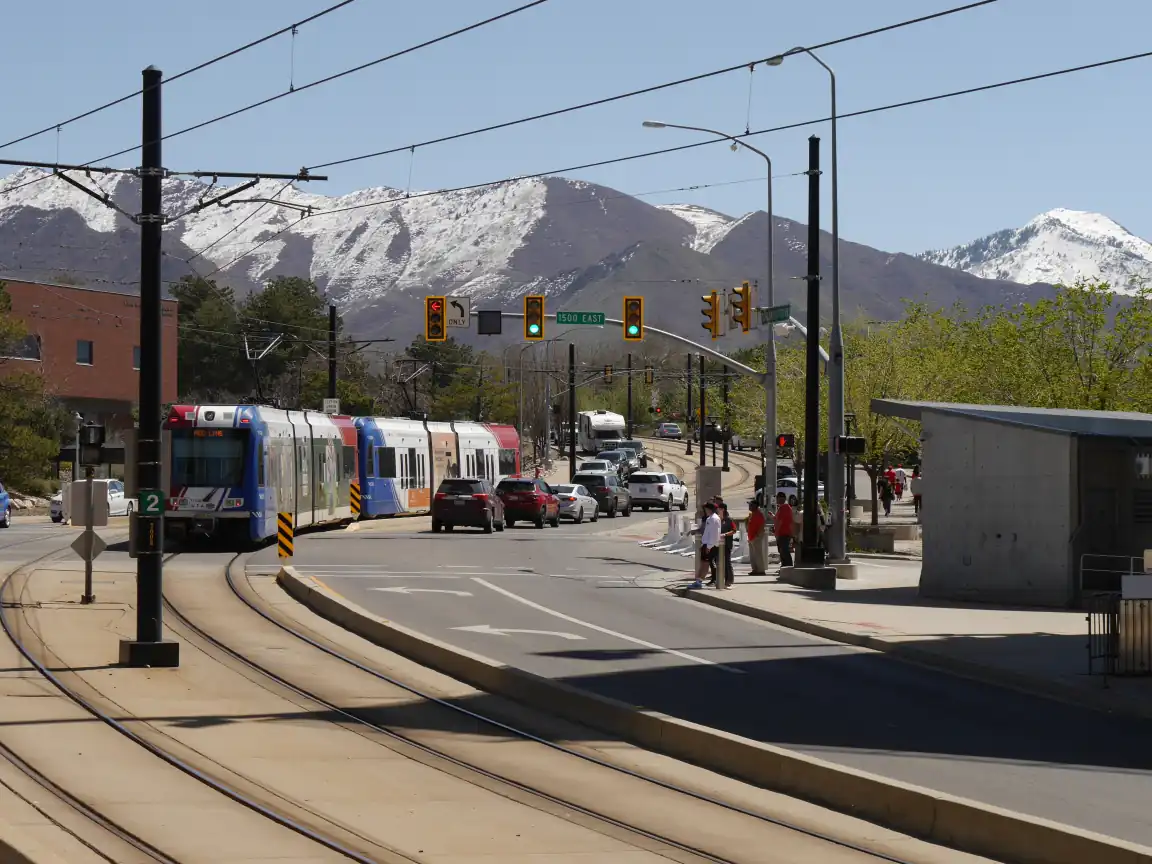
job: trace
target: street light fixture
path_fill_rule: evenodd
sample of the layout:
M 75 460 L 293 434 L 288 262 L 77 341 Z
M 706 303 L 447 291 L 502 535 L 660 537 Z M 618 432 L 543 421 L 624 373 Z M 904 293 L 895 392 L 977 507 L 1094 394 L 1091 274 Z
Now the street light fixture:
M 774 289 L 774 213 L 773 209 L 772 160 L 766 153 L 739 138 L 713 129 L 645 120 L 642 124 L 645 128 L 662 129 L 668 128 L 705 133 L 730 141 L 732 150 L 742 147 L 762 157 L 767 164 L 767 217 L 768 221 L 767 256 L 767 306 L 775 306 Z M 766 370 L 764 375 L 765 399 L 765 435 L 762 448 L 762 469 L 766 485 L 772 477 L 775 483 L 777 455 L 775 447 L 769 444 L 775 440 L 777 419 L 776 388 L 777 360 L 774 327 L 768 326 L 768 349 L 765 353 Z
M 828 371 L 829 385 L 829 418 L 828 441 L 829 463 L 829 500 L 831 504 L 831 524 L 828 533 L 828 552 L 830 561 L 846 561 L 846 516 L 844 478 L 844 456 L 836 452 L 835 441 L 844 434 L 844 376 L 843 339 L 840 310 L 839 274 L 838 187 L 837 122 L 836 77 L 833 69 L 810 49 L 800 46 L 766 60 L 767 66 L 780 66 L 786 57 L 805 53 L 828 72 L 830 81 L 832 236 L 832 329 L 830 343 L 831 364 Z

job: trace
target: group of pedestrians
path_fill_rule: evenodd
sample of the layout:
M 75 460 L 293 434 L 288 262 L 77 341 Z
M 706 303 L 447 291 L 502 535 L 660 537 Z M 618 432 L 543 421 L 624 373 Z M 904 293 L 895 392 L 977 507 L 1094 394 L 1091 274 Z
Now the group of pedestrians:
M 701 534 L 701 552 L 695 579 L 689 588 L 700 589 L 706 585 L 729 590 L 733 583 L 732 553 L 737 527 L 721 497 L 716 496 L 703 505 L 704 517 L 696 532 Z M 766 575 L 767 550 L 762 538 L 768 522 L 758 501 L 749 502 L 749 513 L 746 536 L 751 567 L 750 575 Z M 782 566 L 793 567 L 791 551 L 794 531 L 794 512 L 784 493 L 778 493 L 776 511 L 773 515 L 773 532 L 776 537 Z M 719 571 L 721 553 L 724 557 L 723 575 Z
M 877 493 L 884 510 L 885 516 L 891 516 L 891 509 L 893 501 L 902 502 L 906 491 L 911 494 L 915 513 L 919 515 L 922 503 L 922 479 L 919 466 L 914 468 L 910 478 L 902 465 L 898 465 L 894 468 L 889 465 L 877 480 Z

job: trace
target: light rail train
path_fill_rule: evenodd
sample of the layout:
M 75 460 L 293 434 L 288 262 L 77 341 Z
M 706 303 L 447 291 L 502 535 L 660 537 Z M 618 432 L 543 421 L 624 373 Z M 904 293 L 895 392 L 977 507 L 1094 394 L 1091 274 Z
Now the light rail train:
M 292 513 L 297 530 L 310 526 L 430 511 L 432 492 L 446 476 L 484 477 L 494 482 L 520 473 L 519 436 L 515 427 L 462 421 L 440 422 L 413 419 L 341 416 L 309 411 L 289 411 L 254 405 L 183 405 L 172 407 L 164 424 L 165 478 L 168 494 L 165 517 L 167 535 L 177 540 L 201 536 L 256 543 L 276 536 L 278 512 Z M 353 511 L 353 484 L 359 489 L 359 514 Z

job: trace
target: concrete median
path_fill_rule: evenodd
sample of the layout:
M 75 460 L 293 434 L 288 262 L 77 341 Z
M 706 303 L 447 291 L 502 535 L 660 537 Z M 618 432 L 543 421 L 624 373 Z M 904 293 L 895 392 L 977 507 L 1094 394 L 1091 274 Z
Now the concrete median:
M 287 593 L 314 612 L 362 638 L 475 687 L 581 723 L 652 750 L 764 788 L 801 798 L 938 844 L 1017 864 L 1152 864 L 1152 849 L 864 772 L 643 709 L 499 663 L 420 634 L 361 609 L 313 578 L 302 576 L 289 566 L 281 569 L 276 580 Z

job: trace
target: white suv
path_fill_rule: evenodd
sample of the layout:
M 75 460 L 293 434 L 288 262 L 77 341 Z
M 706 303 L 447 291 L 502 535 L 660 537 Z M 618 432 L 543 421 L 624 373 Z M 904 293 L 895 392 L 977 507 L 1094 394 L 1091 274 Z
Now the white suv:
M 683 511 L 688 508 L 689 493 L 684 481 L 672 474 L 651 472 L 641 470 L 633 473 L 628 479 L 628 489 L 632 497 L 633 506 L 639 507 L 645 511 L 654 506 L 668 511 L 677 506 Z

